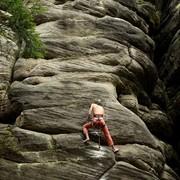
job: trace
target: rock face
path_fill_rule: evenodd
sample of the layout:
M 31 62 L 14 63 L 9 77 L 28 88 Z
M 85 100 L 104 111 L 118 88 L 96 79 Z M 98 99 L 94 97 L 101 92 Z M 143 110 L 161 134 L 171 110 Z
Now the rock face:
M 141 179 L 156 180 L 179 180 L 180 166 L 178 155 L 180 146 L 174 146 L 174 133 L 177 134 L 179 127 L 179 83 L 178 78 L 179 72 L 179 20 L 179 1 L 170 1 L 165 7 L 166 1 L 148 2 L 129 0 L 125 1 L 101 0 L 67 0 L 61 1 L 55 0 L 43 1 L 41 2 L 47 11 L 35 18 L 37 25 L 37 30 L 42 40 L 46 45 L 46 52 L 45 59 L 15 59 L 15 55 L 18 51 L 16 43 L 9 35 L 6 40 L 1 35 L 0 42 L 5 44 L 9 43 L 10 48 L 1 50 L 0 62 L 2 69 L 0 73 L 2 97 L 11 102 L 5 109 L 7 113 L 1 113 L 1 122 L 6 123 L 0 125 L 0 172 L 2 180 L 11 179 L 26 180 L 35 179 L 39 180 L 48 179 L 85 179 L 89 180 L 96 179 L 102 180 L 107 179 L 137 180 Z M 97 130 L 93 129 L 89 132 L 91 140 L 87 145 L 83 145 L 82 126 L 86 119 L 89 105 L 98 98 L 103 100 L 107 119 L 107 124 L 115 144 L 121 150 L 115 155 L 108 146 L 102 133 L 101 136 L 101 149 L 98 148 L 98 141 Z M 162 21 L 157 31 L 160 17 L 156 10 L 162 11 Z M 14 123 L 8 126 L 7 122 L 9 117 L 14 118 Z M 8 82 L 12 82 L 7 96 L 6 91 Z M 154 41 L 151 37 L 155 31 L 157 35 Z M 10 60 L 2 53 L 9 54 Z M 159 53 L 162 47 L 164 52 Z M 174 132 L 174 124 L 177 125 Z M 3 103 L 0 110 L 4 108 Z

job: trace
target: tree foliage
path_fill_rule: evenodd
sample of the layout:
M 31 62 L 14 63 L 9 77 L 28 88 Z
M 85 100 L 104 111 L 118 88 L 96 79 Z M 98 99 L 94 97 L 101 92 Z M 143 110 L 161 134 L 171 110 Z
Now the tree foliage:
M 33 57 L 31 58 L 42 58 L 44 53 L 44 45 L 40 39 L 39 35 L 35 32 L 35 29 L 36 25 L 33 17 L 44 11 L 41 4 L 36 0 L 0 0 L 0 8 L 5 11 L 11 14 L 6 19 L 1 19 L 1 24 L 11 28 L 17 35 L 18 37 L 18 46 L 22 49 L 24 50 L 18 55 L 25 58 Z

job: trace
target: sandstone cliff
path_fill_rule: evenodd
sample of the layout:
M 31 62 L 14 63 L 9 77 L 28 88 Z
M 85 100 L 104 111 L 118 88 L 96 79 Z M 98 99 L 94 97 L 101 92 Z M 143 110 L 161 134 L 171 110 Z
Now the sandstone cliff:
M 14 33 L 10 29 L 6 29 L 6 36 L 0 35 L 0 94 L 1 101 L 0 148 L 0 179 L 5 180 L 35 180 L 51 179 L 56 180 L 61 179 L 68 180 L 72 179 L 127 180 L 179 180 L 180 166 L 179 115 L 180 83 L 179 79 L 180 69 L 179 59 L 180 31 L 180 5 L 178 0 L 167 1 L 108 0 L 41 0 L 46 11 L 35 18 L 37 25 L 36 31 L 40 34 L 41 39 L 46 45 L 46 53 L 44 59 L 22 58 L 16 58 L 19 51 Z M 105 109 L 108 126 L 115 144 L 120 150 L 117 154 L 113 153 L 106 143 L 103 134 L 101 134 L 101 149 L 98 148 L 98 137 L 95 129 L 90 131 L 91 142 L 86 145 L 83 144 L 82 126 L 86 119 L 89 105 L 96 98 L 102 99 L 105 103 Z

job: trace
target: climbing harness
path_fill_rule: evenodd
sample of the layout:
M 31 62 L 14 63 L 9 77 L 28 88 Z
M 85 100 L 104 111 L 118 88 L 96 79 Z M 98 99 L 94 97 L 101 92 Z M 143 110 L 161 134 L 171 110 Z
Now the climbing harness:
M 97 121 L 101 121 L 103 118 L 105 122 L 107 120 L 107 116 L 105 116 L 101 114 L 96 114 L 94 115 L 89 115 L 88 118 L 88 122 L 89 122 L 93 125 L 91 126 L 95 128 L 92 128 L 97 130 L 98 131 L 94 132 L 95 136 L 98 136 L 98 147 L 100 150 L 101 146 L 101 129 L 106 125 L 101 126 L 103 125 L 96 127 L 94 124 L 94 119 Z

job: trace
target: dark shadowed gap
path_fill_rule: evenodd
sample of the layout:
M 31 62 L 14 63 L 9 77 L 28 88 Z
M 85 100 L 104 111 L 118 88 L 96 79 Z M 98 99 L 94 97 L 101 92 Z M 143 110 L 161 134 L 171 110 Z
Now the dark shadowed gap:
M 20 114 L 22 110 L 22 107 L 20 103 L 16 102 L 9 102 L 11 101 L 7 99 L 5 100 L 1 100 L 0 103 L 0 123 L 9 124 L 14 124 L 16 120 L 16 119 Z

